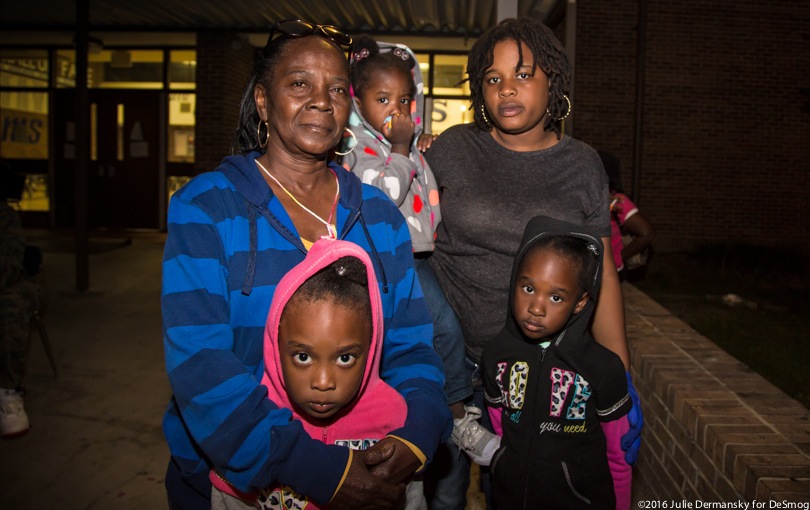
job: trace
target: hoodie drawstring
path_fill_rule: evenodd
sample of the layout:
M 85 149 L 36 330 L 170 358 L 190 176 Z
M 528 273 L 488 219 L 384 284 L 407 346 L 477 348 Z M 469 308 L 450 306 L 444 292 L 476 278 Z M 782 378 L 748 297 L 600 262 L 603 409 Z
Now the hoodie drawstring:
M 242 294 L 248 296 L 251 294 L 255 276 L 258 240 L 257 227 L 257 207 L 247 200 L 246 201 L 248 213 L 249 229 L 249 253 L 245 277 L 242 288 Z M 382 285 L 382 292 L 387 294 L 389 292 L 387 278 L 381 257 L 378 252 L 368 229 L 366 225 L 361 211 L 358 208 L 357 215 L 365 236 L 368 241 L 374 261 L 379 269 L 378 276 L 378 280 Z M 344 228 L 344 233 L 349 230 L 350 225 Z M 278 228 L 274 226 L 279 232 L 283 234 Z M 273 225 L 272 221 L 269 222 Z
M 245 278 L 242 288 L 242 294 L 248 296 L 252 293 L 252 288 L 255 276 L 256 261 L 257 255 L 257 231 L 256 208 L 246 199 L 249 219 L 249 254 Z

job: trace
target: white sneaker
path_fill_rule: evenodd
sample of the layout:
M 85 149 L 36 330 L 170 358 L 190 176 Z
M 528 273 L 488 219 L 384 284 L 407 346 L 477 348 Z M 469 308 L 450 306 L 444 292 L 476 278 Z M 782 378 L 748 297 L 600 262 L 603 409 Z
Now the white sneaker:
M 465 416 L 460 419 L 454 419 L 454 426 L 451 435 L 453 442 L 473 460 L 477 464 L 484 466 L 488 466 L 495 452 L 500 446 L 500 442 L 501 438 L 481 426 L 478 421 L 482 415 L 482 410 L 474 406 L 465 406 Z
M 29 420 L 23 405 L 23 392 L 12 389 L 0 389 L 0 437 L 7 438 L 12 438 L 19 437 L 26 434 L 30 428 Z

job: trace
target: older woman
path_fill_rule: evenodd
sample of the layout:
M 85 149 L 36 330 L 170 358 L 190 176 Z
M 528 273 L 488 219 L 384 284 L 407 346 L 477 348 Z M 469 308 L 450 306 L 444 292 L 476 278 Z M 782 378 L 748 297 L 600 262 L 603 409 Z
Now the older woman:
M 378 189 L 362 184 L 356 176 L 329 162 L 329 154 L 342 138 L 350 110 L 348 65 L 342 48 L 352 40 L 338 29 L 297 20 L 277 22 L 255 65 L 241 103 L 239 127 L 234 137 L 234 152 L 214 171 L 198 176 L 171 198 L 163 268 L 162 308 L 167 373 L 174 393 L 163 422 L 171 454 L 166 482 L 171 508 L 210 508 L 210 468 L 240 491 L 248 493 L 278 482 L 331 507 L 387 508 L 400 499 L 406 482 L 427 463 L 440 442 L 449 435 L 451 420 L 444 401 L 441 362 L 431 345 L 432 323 L 415 274 L 408 227 L 395 205 Z M 287 409 L 280 409 L 270 401 L 261 383 L 263 327 L 276 284 L 289 269 L 302 261 L 311 243 L 322 237 L 335 237 L 356 243 L 370 253 L 380 284 L 386 323 L 381 376 L 405 396 L 408 406 L 406 425 L 364 453 L 312 440 Z

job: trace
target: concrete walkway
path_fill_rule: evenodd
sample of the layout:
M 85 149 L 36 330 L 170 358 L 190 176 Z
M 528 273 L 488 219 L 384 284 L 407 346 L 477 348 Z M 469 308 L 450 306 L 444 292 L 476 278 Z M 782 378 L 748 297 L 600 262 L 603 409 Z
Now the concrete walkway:
M 163 481 L 168 454 L 161 428 L 161 417 L 170 393 L 164 369 L 159 303 L 160 265 L 164 237 L 152 235 L 136 236 L 130 245 L 122 246 L 122 239 L 95 240 L 91 243 L 90 290 L 80 294 L 75 291 L 74 255 L 58 250 L 73 249 L 69 239 L 39 238 L 29 235 L 29 241 L 44 248 L 44 267 L 39 279 L 46 290 L 46 309 L 43 315 L 60 374 L 55 380 L 38 335 L 33 333 L 25 386 L 27 391 L 25 403 L 32 425 L 31 431 L 20 439 L 0 441 L 0 509 L 23 510 L 42 508 L 143 510 L 167 508 Z

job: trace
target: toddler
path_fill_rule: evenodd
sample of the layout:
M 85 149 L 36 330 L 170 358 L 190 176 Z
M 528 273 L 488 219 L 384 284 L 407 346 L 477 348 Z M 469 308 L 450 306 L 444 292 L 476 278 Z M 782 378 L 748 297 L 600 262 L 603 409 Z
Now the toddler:
M 453 444 L 460 445 L 462 441 L 470 455 L 481 454 L 485 444 L 495 437 L 475 420 L 481 415 L 481 410 L 463 403 L 473 395 L 472 371 L 466 360 L 461 327 L 427 260 L 433 252 L 436 228 L 441 219 L 437 186 L 432 172 L 422 153 L 432 144 L 433 136 L 423 132 L 422 114 L 424 98 L 422 76 L 415 55 L 406 45 L 379 42 L 362 34 L 354 39 L 350 67 L 353 101 L 349 124 L 357 139 L 356 145 L 343 159 L 344 166 L 358 176 L 364 183 L 373 185 L 384 191 L 399 208 L 406 220 L 412 240 L 416 268 L 422 289 L 433 317 L 434 331 L 434 346 L 444 363 L 446 380 L 445 387 L 447 402 L 454 419 Z M 468 470 L 470 466 L 459 466 Z

